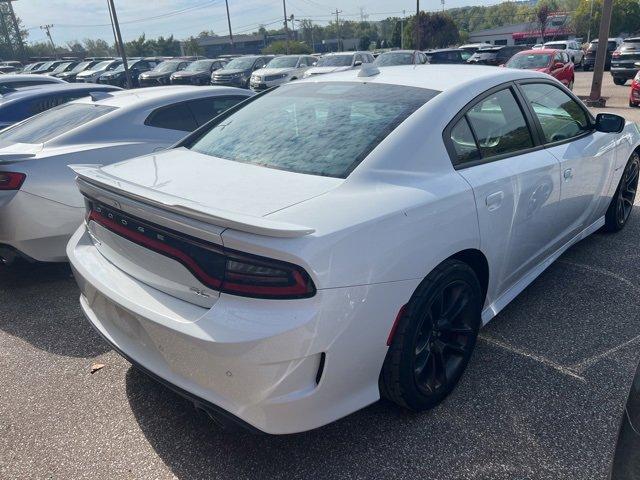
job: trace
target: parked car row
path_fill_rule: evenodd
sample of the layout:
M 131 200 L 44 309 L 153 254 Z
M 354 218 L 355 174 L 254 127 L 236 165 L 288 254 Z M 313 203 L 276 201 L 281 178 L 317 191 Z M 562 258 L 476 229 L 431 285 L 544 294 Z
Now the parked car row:
M 169 86 L 143 88 L 132 94 L 111 85 L 61 85 L 93 89 L 93 94 L 50 109 L 0 131 L 0 258 L 70 262 L 81 291 L 80 306 L 88 320 L 117 352 L 224 423 L 275 434 L 301 432 L 332 422 L 384 397 L 405 408 L 420 412 L 437 406 L 454 390 L 472 356 L 479 330 L 569 247 L 599 229 L 615 232 L 625 227 L 633 208 L 640 169 L 640 135 L 637 128 L 617 115 L 602 113 L 595 117 L 571 91 L 543 72 L 548 50 L 542 49 L 521 57 L 538 68 L 500 68 L 465 65 L 421 65 L 422 52 L 399 53 L 410 65 L 377 65 L 363 52 L 328 55 L 314 67 L 281 56 L 276 64 L 290 78 L 301 67 L 308 75 L 259 95 L 246 88 Z M 233 67 L 241 87 L 266 61 L 243 57 Z M 31 91 L 62 88 L 54 85 L 22 88 Z M 343 70 L 321 75 L 317 68 Z

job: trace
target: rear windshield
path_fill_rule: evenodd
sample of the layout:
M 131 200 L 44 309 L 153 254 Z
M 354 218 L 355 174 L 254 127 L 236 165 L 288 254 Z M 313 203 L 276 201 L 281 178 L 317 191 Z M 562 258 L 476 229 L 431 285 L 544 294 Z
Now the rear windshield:
M 516 54 L 506 63 L 506 67 L 521 69 L 534 69 L 545 68 L 551 63 L 551 54 Z
M 414 58 L 412 53 L 408 52 L 397 53 L 393 52 L 389 52 L 380 55 L 375 61 L 374 64 L 381 66 L 411 65 L 414 64 Z
M 587 51 L 596 51 L 598 46 L 598 41 L 594 41 L 589 44 Z M 614 41 L 608 41 L 607 50 L 615 50 L 617 47 L 617 43 Z
M 320 67 L 343 66 L 350 66 L 352 63 L 353 55 L 330 55 L 321 58 L 318 62 L 316 66 Z
M 116 109 L 118 107 L 80 103 L 74 104 L 68 103 L 53 108 L 30 118 L 21 123 L 0 132 L 0 143 L 8 142 L 34 144 L 43 143 L 65 133 L 70 130 L 100 117 Z
M 193 142 L 190 147 L 197 152 L 225 159 L 299 173 L 345 178 L 383 139 L 411 114 L 440 92 L 434 90 L 394 85 L 353 82 L 327 82 L 289 84 L 257 98 L 219 122 Z

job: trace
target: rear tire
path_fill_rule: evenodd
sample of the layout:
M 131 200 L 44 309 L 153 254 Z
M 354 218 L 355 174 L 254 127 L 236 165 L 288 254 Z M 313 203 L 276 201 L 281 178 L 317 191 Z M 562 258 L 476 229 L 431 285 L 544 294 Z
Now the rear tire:
M 388 350 L 379 380 L 381 395 L 402 407 L 415 411 L 421 411 L 433 408 L 443 401 L 455 387 L 465 370 L 474 348 L 481 323 L 482 296 L 480 284 L 473 270 L 465 263 L 455 260 L 446 260 L 429 274 L 414 293 L 399 321 L 392 343 Z
M 613 77 L 613 81 L 615 85 L 624 86 L 627 80 L 628 79 L 616 77 Z
M 626 166 L 618 186 L 605 215 L 605 224 L 602 231 L 609 232 L 616 232 L 622 230 L 626 224 L 633 208 L 635 200 L 640 170 L 640 156 L 634 151 Z

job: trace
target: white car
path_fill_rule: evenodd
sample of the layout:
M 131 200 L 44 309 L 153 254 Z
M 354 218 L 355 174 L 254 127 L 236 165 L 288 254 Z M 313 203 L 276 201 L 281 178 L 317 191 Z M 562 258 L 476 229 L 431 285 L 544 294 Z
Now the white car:
M 600 114 L 595 119 L 575 95 L 548 75 L 533 71 L 462 65 L 419 65 L 382 68 L 370 67 L 288 83 L 225 114 L 169 150 L 101 168 L 76 166 L 79 187 L 87 199 L 86 221 L 73 236 L 66 250 L 81 290 L 80 305 L 92 325 L 125 357 L 215 415 L 264 432 L 282 434 L 313 429 L 358 410 L 383 396 L 416 412 L 436 406 L 452 391 L 470 359 L 480 327 L 495 316 L 567 248 L 598 229 L 621 230 L 629 217 L 638 180 L 640 131 L 618 115 Z
M 92 83 L 97 83 L 100 76 L 105 73 L 116 69 L 122 64 L 122 60 L 116 59 L 112 59 L 108 60 L 105 60 L 95 65 L 89 69 L 81 72 L 77 74 L 75 81 L 77 82 Z
M 130 93 L 126 92 L 98 93 L 60 106 L 33 117 L 0 132 L 0 260 L 9 263 L 19 257 L 29 260 L 52 262 L 66 261 L 65 247 L 69 239 L 83 219 L 84 202 L 75 185 L 73 172 L 66 166 L 71 163 L 105 165 L 168 147 L 221 112 L 252 95 L 252 92 L 235 88 L 174 86 L 150 88 Z
M 584 53 L 581 47 L 576 40 L 565 40 L 563 41 L 552 41 L 544 43 L 543 48 L 548 49 L 554 49 L 561 50 L 565 51 L 568 55 L 570 59 L 576 67 L 582 66 L 583 63 Z
M 339 53 L 330 53 L 322 56 L 318 61 L 315 66 L 307 70 L 304 75 L 304 78 L 316 75 L 336 72 L 355 69 L 359 69 L 364 64 L 373 63 L 375 59 L 371 53 L 365 52 L 341 52 Z
M 254 71 L 251 76 L 250 81 L 250 86 L 254 91 L 263 90 L 293 80 L 303 78 L 304 73 L 311 67 L 315 66 L 318 60 L 314 57 L 309 55 L 289 55 L 285 56 L 279 56 L 270 61 L 265 67 Z

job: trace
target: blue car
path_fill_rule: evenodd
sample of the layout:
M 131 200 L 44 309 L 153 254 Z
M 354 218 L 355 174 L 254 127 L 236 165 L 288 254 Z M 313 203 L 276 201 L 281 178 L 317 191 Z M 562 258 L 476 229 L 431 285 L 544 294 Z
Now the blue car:
M 89 95 L 94 92 L 106 92 L 120 90 L 120 88 L 108 85 L 86 84 L 57 83 L 55 84 L 48 84 L 31 87 L 18 88 L 0 87 L 0 129 L 2 129 L 61 104 Z

